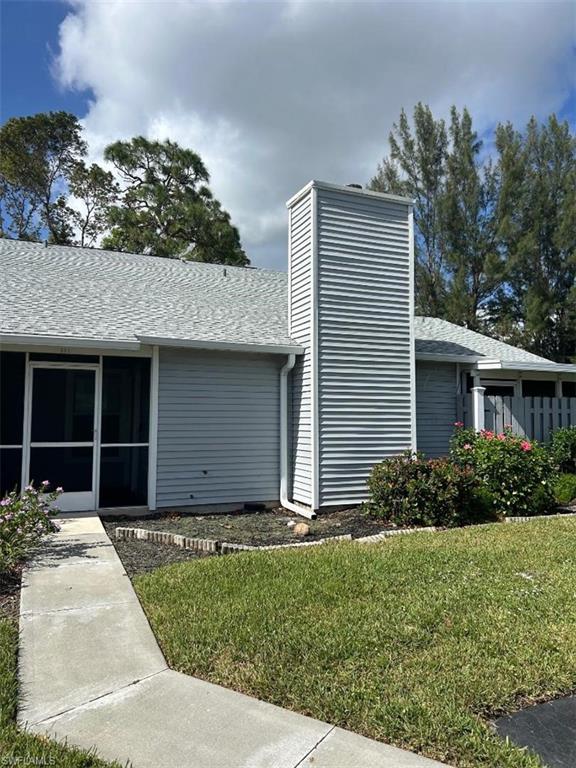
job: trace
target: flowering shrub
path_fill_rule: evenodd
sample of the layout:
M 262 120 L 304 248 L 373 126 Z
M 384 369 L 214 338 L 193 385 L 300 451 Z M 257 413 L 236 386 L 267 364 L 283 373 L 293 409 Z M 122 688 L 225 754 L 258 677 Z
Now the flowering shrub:
M 15 490 L 0 500 L 0 573 L 7 571 L 12 568 L 27 555 L 31 548 L 38 543 L 45 534 L 58 530 L 58 525 L 51 519 L 58 511 L 54 503 L 63 490 L 59 488 L 53 492 L 49 492 L 49 482 L 45 480 L 37 490 L 33 485 L 28 485 L 20 496 Z
M 495 512 L 499 515 L 509 516 L 537 514 L 553 507 L 554 501 L 552 489 L 555 477 L 554 463 L 549 453 L 544 446 L 513 434 L 509 427 L 499 434 L 485 429 L 478 433 L 473 430 L 457 426 L 451 445 L 451 457 L 459 466 L 471 469 L 482 483 L 492 498 Z
M 552 435 L 550 448 L 554 459 L 560 471 L 568 473 L 576 473 L 576 425 L 555 430 Z
M 469 467 L 456 464 L 447 459 L 425 460 L 422 455 L 408 453 L 385 460 L 373 467 L 368 481 L 371 497 L 366 506 L 370 514 L 400 526 L 420 525 L 456 526 L 473 520 L 481 514 L 481 500 L 478 493 L 478 485 L 473 472 Z

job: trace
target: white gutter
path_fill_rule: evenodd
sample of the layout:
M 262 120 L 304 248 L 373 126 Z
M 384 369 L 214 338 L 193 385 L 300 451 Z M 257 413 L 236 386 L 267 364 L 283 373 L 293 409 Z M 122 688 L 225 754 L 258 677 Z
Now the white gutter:
M 238 352 L 276 353 L 279 354 L 303 354 L 304 348 L 298 345 L 287 345 L 261 344 L 238 342 L 205 340 L 183 339 L 153 336 L 137 335 L 137 337 L 142 344 L 173 347 Z
M 289 372 L 292 370 L 295 364 L 296 357 L 294 353 L 289 353 L 287 361 L 280 371 L 280 503 L 285 508 L 309 519 L 314 519 L 316 516 L 315 512 L 311 509 L 295 504 L 288 499 L 288 477 L 289 473 L 288 464 L 288 390 L 287 381 Z
M 556 373 L 569 373 L 576 374 L 576 364 L 565 364 L 543 361 L 509 361 L 498 359 L 468 355 L 462 355 L 435 353 L 422 353 L 416 352 L 416 359 L 423 361 L 452 362 L 472 364 L 472 367 L 477 370 L 505 370 L 538 371 Z
M 513 370 L 536 371 L 555 373 L 569 373 L 576 374 L 576 364 L 566 364 L 556 363 L 552 361 L 548 362 L 532 361 L 517 361 L 495 360 L 478 360 L 475 367 L 479 370 Z
M 118 341 L 106 339 L 101 339 L 77 337 L 30 335 L 29 335 L 3 333 L 0 336 L 0 344 L 28 345 L 33 346 L 68 347 L 77 347 L 103 349 L 137 350 L 141 350 L 141 344 L 136 341 L 132 342 L 128 341 Z

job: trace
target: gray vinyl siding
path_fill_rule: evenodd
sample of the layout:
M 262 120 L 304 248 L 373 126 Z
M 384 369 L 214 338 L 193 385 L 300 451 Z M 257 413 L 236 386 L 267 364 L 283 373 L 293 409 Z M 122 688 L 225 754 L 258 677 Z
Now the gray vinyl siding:
M 417 448 L 431 458 L 446 455 L 449 449 L 449 442 L 454 429 L 454 423 L 457 419 L 456 404 L 456 365 L 451 363 L 443 363 L 418 361 L 416 367 L 416 405 L 417 427 Z
M 317 192 L 318 224 L 318 361 L 320 506 L 353 503 L 366 498 L 366 481 L 372 466 L 384 457 L 398 454 L 411 446 L 412 436 L 411 384 L 413 357 L 410 317 L 411 311 L 409 205 L 381 198 L 319 188 Z
M 157 487 L 158 507 L 276 500 L 279 495 L 279 369 L 284 360 L 283 356 L 215 352 L 196 350 L 166 350 L 160 350 L 159 377 Z
M 311 448 L 311 365 L 310 351 L 311 335 L 312 221 L 311 192 L 291 208 L 289 244 L 290 276 L 289 336 L 305 348 L 305 353 L 298 356 L 291 376 L 292 392 L 291 412 L 292 416 L 291 433 L 292 452 L 291 463 L 291 493 L 294 500 L 307 505 L 311 505 L 311 467 L 312 463 Z

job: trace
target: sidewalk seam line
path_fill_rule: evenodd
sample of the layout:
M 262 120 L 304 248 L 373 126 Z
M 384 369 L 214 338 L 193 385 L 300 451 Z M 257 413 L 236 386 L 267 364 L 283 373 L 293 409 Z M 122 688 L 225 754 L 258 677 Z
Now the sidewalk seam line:
M 124 605 L 132 602 L 132 598 L 108 603 L 100 603 L 88 606 L 81 606 L 33 611 L 35 610 L 23 610 L 20 615 L 25 618 L 30 616 L 45 615 L 74 611 L 92 610 L 93 609 L 111 606 Z
M 52 715 L 40 719 L 31 723 L 26 722 L 26 725 L 38 726 L 49 721 L 60 717 L 64 715 L 87 706 L 92 703 L 106 697 L 114 694 L 138 684 L 143 681 L 147 680 L 169 669 L 169 667 L 167 666 L 150 674 L 106 692 L 86 701 Z
M 294 768 L 298 768 L 303 765 L 304 762 L 318 747 L 335 729 L 337 725 L 332 725 L 329 729 L 315 745 L 294 765 Z

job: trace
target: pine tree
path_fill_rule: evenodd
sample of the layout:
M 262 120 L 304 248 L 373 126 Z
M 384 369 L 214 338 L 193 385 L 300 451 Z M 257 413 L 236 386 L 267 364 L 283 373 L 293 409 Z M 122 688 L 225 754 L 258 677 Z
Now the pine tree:
M 472 126 L 472 118 L 465 108 L 461 116 L 454 106 L 451 111 L 450 137 L 451 143 L 447 158 L 446 183 L 440 206 L 447 275 L 445 315 L 452 322 L 478 331 L 484 328 L 483 316 L 488 302 L 502 281 L 504 273 L 504 265 L 498 246 L 498 228 L 496 212 L 499 190 L 499 179 L 490 160 L 482 167 L 480 160 L 482 144 Z
M 372 190 L 410 196 L 415 201 L 414 214 L 416 262 L 415 268 L 417 309 L 420 313 L 438 317 L 444 316 L 446 292 L 445 252 L 441 220 L 440 203 L 444 196 L 448 140 L 444 120 L 435 120 L 429 107 L 420 103 L 414 108 L 413 131 L 404 109 L 389 136 L 390 155 L 382 161 L 369 185 Z
M 497 330 L 510 341 L 536 353 L 561 361 L 568 361 L 576 356 L 576 141 L 566 122 L 560 123 L 553 114 L 544 125 L 539 125 L 535 118 L 531 119 L 523 136 L 509 124 L 498 126 L 496 134 L 501 191 L 498 207 L 499 233 L 506 258 L 506 280 L 491 301 L 491 313 Z
M 241 246 L 238 230 L 231 224 L 229 215 L 223 210 L 208 188 L 209 174 L 200 157 L 194 152 L 168 140 L 163 142 L 149 140 L 143 137 L 136 137 L 129 141 L 119 141 L 105 148 L 105 157 L 115 168 L 120 178 L 121 190 L 118 204 L 110 207 L 109 220 L 111 231 L 104 241 L 104 247 L 172 258 L 178 257 L 193 260 L 244 266 L 249 262 Z

